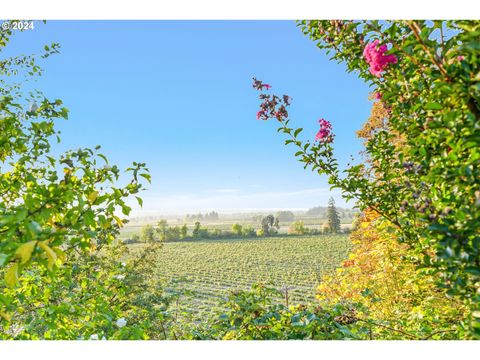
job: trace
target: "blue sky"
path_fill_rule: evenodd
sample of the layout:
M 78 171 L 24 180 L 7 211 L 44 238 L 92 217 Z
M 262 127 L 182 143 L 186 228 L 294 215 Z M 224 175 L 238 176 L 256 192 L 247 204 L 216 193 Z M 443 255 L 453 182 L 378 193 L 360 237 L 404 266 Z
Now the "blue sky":
M 284 137 L 276 132 L 276 122 L 257 121 L 255 116 L 259 105 L 258 94 L 251 86 L 252 75 L 270 84 L 275 92 L 289 94 L 293 99 L 290 114 L 293 126 L 304 127 L 304 137 L 313 139 L 318 127 L 317 120 L 322 117 L 331 121 L 336 135 L 335 148 L 341 163 L 347 163 L 350 153 L 357 157 L 362 144 L 355 136 L 355 132 L 369 116 L 371 103 L 368 99 L 369 87 L 351 74 L 347 74 L 343 65 L 331 61 L 298 29 L 293 21 L 49 21 L 45 25 L 37 21 L 35 31 L 27 31 L 16 36 L 9 47 L 12 53 L 37 53 L 46 43 L 57 42 L 61 44 L 61 54 L 50 57 L 42 64 L 46 72 L 34 85 L 51 98 L 61 98 L 70 110 L 70 120 L 57 124 L 62 133 L 62 142 L 54 152 L 59 153 L 67 149 L 100 145 L 111 162 L 125 168 L 133 161 L 146 162 L 152 174 L 152 183 L 142 195 L 144 202 L 143 213 L 136 209 L 134 214 L 175 213 L 214 210 L 227 212 L 260 209 L 301 209 L 325 204 L 332 193 L 340 206 L 346 205 L 338 192 L 330 193 L 326 178 L 306 170 L 293 156 L 295 149 L 284 145 Z

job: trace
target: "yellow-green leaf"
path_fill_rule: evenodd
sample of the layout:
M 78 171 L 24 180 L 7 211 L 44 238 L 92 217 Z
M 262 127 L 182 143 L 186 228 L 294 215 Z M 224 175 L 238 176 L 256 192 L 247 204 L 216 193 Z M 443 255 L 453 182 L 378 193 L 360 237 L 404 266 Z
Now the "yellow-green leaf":
M 58 259 L 63 263 L 66 261 L 66 255 L 64 251 L 57 247 L 53 248 L 53 249 L 56 254 Z
M 45 241 L 37 243 L 39 244 L 37 245 L 44 250 L 47 256 L 48 260 L 48 269 L 51 270 L 55 264 L 57 259 L 57 254 L 47 245 Z
M 15 252 L 15 256 L 20 259 L 20 262 L 22 265 L 27 263 L 30 259 L 37 243 L 37 241 L 30 241 L 19 246 Z
M 118 217 L 114 215 L 113 217 L 117 223 L 120 227 L 123 227 L 124 225 L 123 221 Z
M 11 319 L 11 318 L 10 314 L 7 313 L 3 311 L 0 311 L 0 317 L 4 318 L 6 321 L 10 321 Z
M 5 274 L 5 282 L 8 287 L 13 288 L 17 284 L 19 275 L 19 268 L 18 263 L 15 263 L 9 268 Z
M 88 199 L 91 204 L 93 204 L 97 198 L 99 193 L 97 192 L 99 191 L 95 191 L 91 192 L 88 196 Z

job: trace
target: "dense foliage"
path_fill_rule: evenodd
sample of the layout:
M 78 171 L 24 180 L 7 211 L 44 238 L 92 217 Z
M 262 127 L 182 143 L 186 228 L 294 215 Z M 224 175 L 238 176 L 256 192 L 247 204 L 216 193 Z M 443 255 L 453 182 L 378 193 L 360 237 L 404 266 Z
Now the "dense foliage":
M 369 327 L 357 321 L 354 308 L 348 304 L 339 304 L 333 307 L 307 306 L 302 304 L 292 306 L 287 303 L 280 303 L 274 300 L 281 294 L 277 289 L 263 285 L 254 285 L 250 291 L 235 291 L 223 303 L 227 309 L 213 324 L 202 329 L 203 338 L 229 340 L 318 340 L 367 339 L 369 335 Z
M 253 86 L 261 92 L 262 104 L 256 118 L 266 120 L 272 118 L 279 122 L 279 130 L 290 137 L 285 142 L 299 147 L 296 156 L 308 167 L 327 176 L 332 187 L 341 189 L 346 198 L 355 199 L 361 210 L 373 210 L 390 224 L 390 230 L 398 241 L 407 245 L 409 250 L 408 261 L 424 269 L 424 275 L 434 277 L 449 296 L 458 296 L 469 308 L 471 336 L 480 337 L 480 215 L 480 153 L 478 149 L 480 106 L 479 47 L 480 21 L 300 21 L 299 26 L 321 49 L 332 55 L 332 59 L 346 64 L 348 71 L 354 72 L 374 88 L 373 98 L 382 105 L 376 107 L 374 116 L 377 121 L 362 129 L 365 142 L 365 158 L 362 163 L 348 166 L 342 170 L 334 156 L 334 134 L 331 123 L 323 118 L 319 120 L 320 128 L 314 141 L 302 141 L 299 137 L 302 130 L 289 127 L 288 111 L 291 101 L 289 96 L 277 96 L 266 93 L 272 87 L 255 79 Z
M 43 54 L 27 56 L 7 57 L 1 60 L 0 67 L 0 273 L 0 338 L 79 338 L 99 329 L 107 336 L 124 337 L 127 330 L 114 331 L 116 316 L 128 309 L 127 298 L 115 293 L 116 281 L 114 277 L 120 271 L 118 259 L 105 261 L 99 253 L 103 247 L 108 253 L 115 249 L 107 249 L 118 234 L 125 221 L 121 216 L 129 214 L 130 210 L 125 201 L 127 197 L 138 193 L 143 187 L 140 178 L 151 179 L 143 163 L 134 163 L 127 171 L 132 177 L 125 185 L 119 187 L 120 168 L 109 164 L 105 156 L 92 149 L 71 150 L 58 157 L 52 156 L 52 139 L 59 139 L 54 122 L 68 117 L 68 110 L 62 106 L 62 100 L 49 100 L 39 91 L 26 92 L 30 80 L 42 72 L 37 62 L 59 51 L 58 43 L 45 47 Z M 4 29 L 0 34 L 0 51 L 10 42 L 13 32 Z M 127 331 L 136 331 L 134 326 Z M 118 327 L 122 328 L 123 318 Z
M 445 339 L 464 337 L 467 327 L 464 320 L 469 311 L 458 298 L 447 298 L 445 289 L 439 289 L 435 284 L 435 278 L 419 273 L 413 263 L 404 259 L 412 255 L 407 245 L 398 242 L 394 233 L 388 230 L 388 225 L 376 212 L 368 211 L 359 218 L 356 230 L 349 235 L 355 249 L 335 273 L 324 276 L 317 290 L 317 299 L 324 303 L 335 304 L 347 301 L 351 303 L 361 304 L 356 317 L 370 324 L 372 336 L 384 339 L 418 339 L 422 338 Z

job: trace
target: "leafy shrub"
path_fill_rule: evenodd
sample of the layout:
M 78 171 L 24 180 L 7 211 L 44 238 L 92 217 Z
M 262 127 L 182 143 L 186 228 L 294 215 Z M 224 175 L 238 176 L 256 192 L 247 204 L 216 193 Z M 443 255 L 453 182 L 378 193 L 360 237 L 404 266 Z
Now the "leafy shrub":
M 280 291 L 263 285 L 254 285 L 250 291 L 235 291 L 222 303 L 227 309 L 212 326 L 203 329 L 203 338 L 208 338 L 228 340 L 284 340 L 313 339 L 317 340 L 334 339 L 358 339 L 367 338 L 368 328 L 358 323 L 355 316 L 356 311 L 354 306 L 345 304 L 329 308 L 315 307 L 303 305 L 288 306 L 274 302 L 274 298 L 278 297 Z
M 153 276 L 151 270 L 155 263 L 161 243 L 156 242 L 145 245 L 142 251 L 131 253 L 126 245 L 121 242 L 115 245 L 108 245 L 81 256 L 73 257 L 56 270 L 55 275 L 47 277 L 46 271 L 40 268 L 30 270 L 20 277 L 18 286 L 12 289 L 3 289 L 3 294 L 13 299 L 10 305 L 15 307 L 16 311 L 12 313 L 8 322 L 3 322 L 0 326 L 0 338 L 7 339 L 146 339 L 154 337 L 159 325 L 158 315 L 162 308 L 167 309 L 169 301 Z
M 242 225 L 236 223 L 232 225 L 232 230 L 234 235 L 238 235 L 238 236 L 242 235 Z
M 68 117 L 68 109 L 62 106 L 62 100 L 48 100 L 40 91 L 26 92 L 32 77 L 42 73 L 37 61 L 59 52 L 59 44 L 46 45 L 43 54 L 12 57 L 1 60 L 0 135 L 0 193 L 0 299 L 0 333 L 2 337 L 41 338 L 74 338 L 80 334 L 88 334 L 89 329 L 101 328 L 116 337 L 113 323 L 120 312 L 120 305 L 110 304 L 114 281 L 111 277 L 118 269 L 118 264 L 103 264 L 103 258 L 91 254 L 113 242 L 125 222 L 120 216 L 128 216 L 131 209 L 126 203 L 127 198 L 140 192 L 144 188 L 141 179 L 151 180 L 144 163 L 135 163 L 125 171 L 131 176 L 126 185 L 119 186 L 120 168 L 107 162 L 106 157 L 97 151 L 101 148 L 70 150 L 58 157 L 53 154 L 51 141 L 53 137 L 60 141 L 54 122 Z M 0 31 L 0 49 L 11 41 L 12 31 Z M 132 328 L 120 330 L 122 334 Z M 141 198 L 136 198 L 141 205 Z
M 302 235 L 304 235 L 308 233 L 308 229 L 306 227 L 305 229 L 304 222 L 302 221 L 297 221 L 290 224 L 288 231 L 289 234 Z
M 244 225 L 242 229 L 242 236 L 247 237 L 255 237 L 256 235 L 255 229 L 250 225 Z
M 259 237 L 264 237 L 266 235 L 264 229 L 257 229 L 256 232 L 256 236 Z

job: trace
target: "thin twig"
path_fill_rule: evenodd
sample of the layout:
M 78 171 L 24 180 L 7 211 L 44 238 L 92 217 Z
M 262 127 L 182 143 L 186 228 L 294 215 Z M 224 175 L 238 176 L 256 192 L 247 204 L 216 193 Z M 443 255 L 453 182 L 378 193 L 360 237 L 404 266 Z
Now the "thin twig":
M 430 51 L 422 40 L 420 36 L 421 29 L 418 26 L 415 21 L 409 22 L 411 21 L 407 21 L 406 23 L 412 31 L 417 40 L 424 50 L 428 55 L 432 61 L 439 69 L 442 74 L 443 74 L 447 81 L 451 81 L 451 80 L 442 64 L 438 62 L 436 58 Z
M 421 339 L 423 340 L 427 340 L 435 335 L 442 333 L 453 332 L 457 331 L 455 330 L 441 330 L 443 331 L 439 331 L 432 333 L 431 334 L 424 338 Z
M 411 338 L 412 339 L 416 339 L 418 338 L 414 335 L 409 333 L 402 330 L 397 329 L 390 327 L 386 325 L 375 323 L 372 321 L 371 320 L 369 321 L 361 319 L 356 319 L 359 321 L 361 321 L 371 325 L 382 327 L 387 329 L 393 331 L 403 334 Z

